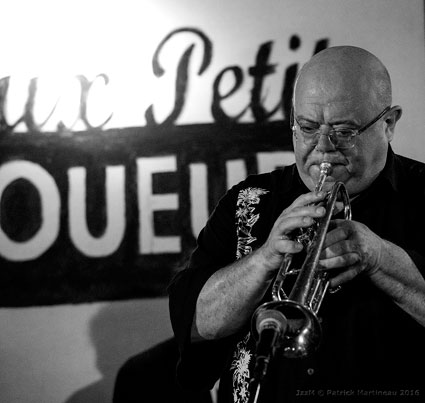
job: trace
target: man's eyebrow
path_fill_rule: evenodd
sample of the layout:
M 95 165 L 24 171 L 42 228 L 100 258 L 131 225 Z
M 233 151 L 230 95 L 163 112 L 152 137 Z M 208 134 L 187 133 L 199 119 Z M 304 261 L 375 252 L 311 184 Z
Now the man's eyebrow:
M 320 125 L 320 123 L 316 121 L 305 117 L 301 115 L 299 116 L 295 116 L 295 120 L 300 121 L 298 120 L 302 120 L 302 121 L 315 124 Z
M 360 122 L 358 122 L 352 119 L 339 119 L 328 123 L 330 126 L 343 125 L 343 124 L 352 126 L 356 127 L 360 127 L 361 126 Z M 306 117 L 302 115 L 298 116 L 294 118 L 298 121 L 302 121 L 307 123 L 316 124 L 320 126 L 320 123 L 316 121 Z
M 350 119 L 346 118 L 348 119 L 343 119 L 335 120 L 331 122 L 329 122 L 331 126 L 344 124 L 348 125 L 355 126 L 360 126 L 361 124 L 360 122 L 353 119 Z

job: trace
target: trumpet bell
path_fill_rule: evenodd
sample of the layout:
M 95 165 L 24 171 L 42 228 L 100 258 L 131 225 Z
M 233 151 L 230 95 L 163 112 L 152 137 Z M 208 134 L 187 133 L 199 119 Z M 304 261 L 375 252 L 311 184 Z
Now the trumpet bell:
M 259 336 L 260 322 L 266 311 L 278 311 L 283 314 L 287 321 L 287 326 L 286 330 L 281 336 L 277 342 L 276 348 L 279 348 L 280 354 L 287 358 L 300 358 L 305 357 L 312 353 L 317 348 L 320 343 L 321 337 L 321 327 L 319 319 L 312 310 L 293 300 L 284 300 L 282 301 L 272 301 L 262 304 L 254 313 L 251 319 L 253 336 L 257 341 Z

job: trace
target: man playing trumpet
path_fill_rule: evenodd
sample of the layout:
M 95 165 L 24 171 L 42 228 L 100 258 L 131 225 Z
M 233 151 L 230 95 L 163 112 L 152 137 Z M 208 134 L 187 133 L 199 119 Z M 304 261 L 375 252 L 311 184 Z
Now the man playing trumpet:
M 259 400 L 263 402 L 301 401 L 320 394 L 320 401 L 335 401 L 335 394 L 352 392 L 356 396 L 372 395 L 377 399 L 396 393 L 397 401 L 425 399 L 425 391 L 422 372 L 418 369 L 425 359 L 425 234 L 425 164 L 394 154 L 390 146 L 402 109 L 392 105 L 391 82 L 386 68 L 375 56 L 360 48 L 344 46 L 326 49 L 313 57 L 301 70 L 295 84 L 293 99 L 293 140 L 296 164 L 267 174 L 251 176 L 230 190 L 221 200 L 198 239 L 198 244 L 186 269 L 179 273 L 170 287 L 170 313 L 181 354 L 177 372 L 180 383 L 187 388 L 211 388 L 220 377 L 220 402 L 248 403 L 250 378 L 254 366 L 255 344 L 250 329 L 251 315 L 260 304 L 269 300 L 273 280 L 286 254 L 302 254 L 303 247 L 292 235 L 301 228 L 307 228 L 326 214 L 323 204 L 327 192 L 337 180 L 343 182 L 350 197 L 353 220 L 333 219 L 320 258 L 321 270 L 328 271 L 330 288 L 341 290 L 325 297 L 319 313 L 322 329 L 322 342 L 315 352 L 302 359 L 276 359 L 272 361 Z M 320 193 L 313 191 L 319 179 L 320 164 L 324 161 L 331 163 L 332 169 Z

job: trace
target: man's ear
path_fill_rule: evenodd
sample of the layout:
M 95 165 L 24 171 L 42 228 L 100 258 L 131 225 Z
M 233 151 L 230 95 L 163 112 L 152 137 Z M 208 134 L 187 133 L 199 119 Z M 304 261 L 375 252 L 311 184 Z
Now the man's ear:
M 385 133 L 388 140 L 390 142 L 392 141 L 395 133 L 395 128 L 397 121 L 401 118 L 402 114 L 402 109 L 401 107 L 397 105 L 398 106 L 393 106 L 387 114 L 384 121 L 386 125 L 385 129 Z

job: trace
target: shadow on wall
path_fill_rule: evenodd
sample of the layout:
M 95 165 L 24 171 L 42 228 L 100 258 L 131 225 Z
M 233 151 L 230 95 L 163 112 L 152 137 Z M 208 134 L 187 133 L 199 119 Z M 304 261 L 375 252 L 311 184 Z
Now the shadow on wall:
M 102 377 L 97 381 L 88 385 L 72 394 L 64 403 L 111 403 L 112 399 L 114 384 L 118 370 L 128 358 L 145 350 L 157 343 L 171 336 L 172 332 L 168 314 L 168 299 L 153 299 L 149 300 L 115 302 L 102 307 L 90 322 L 90 337 L 96 352 L 96 365 Z

